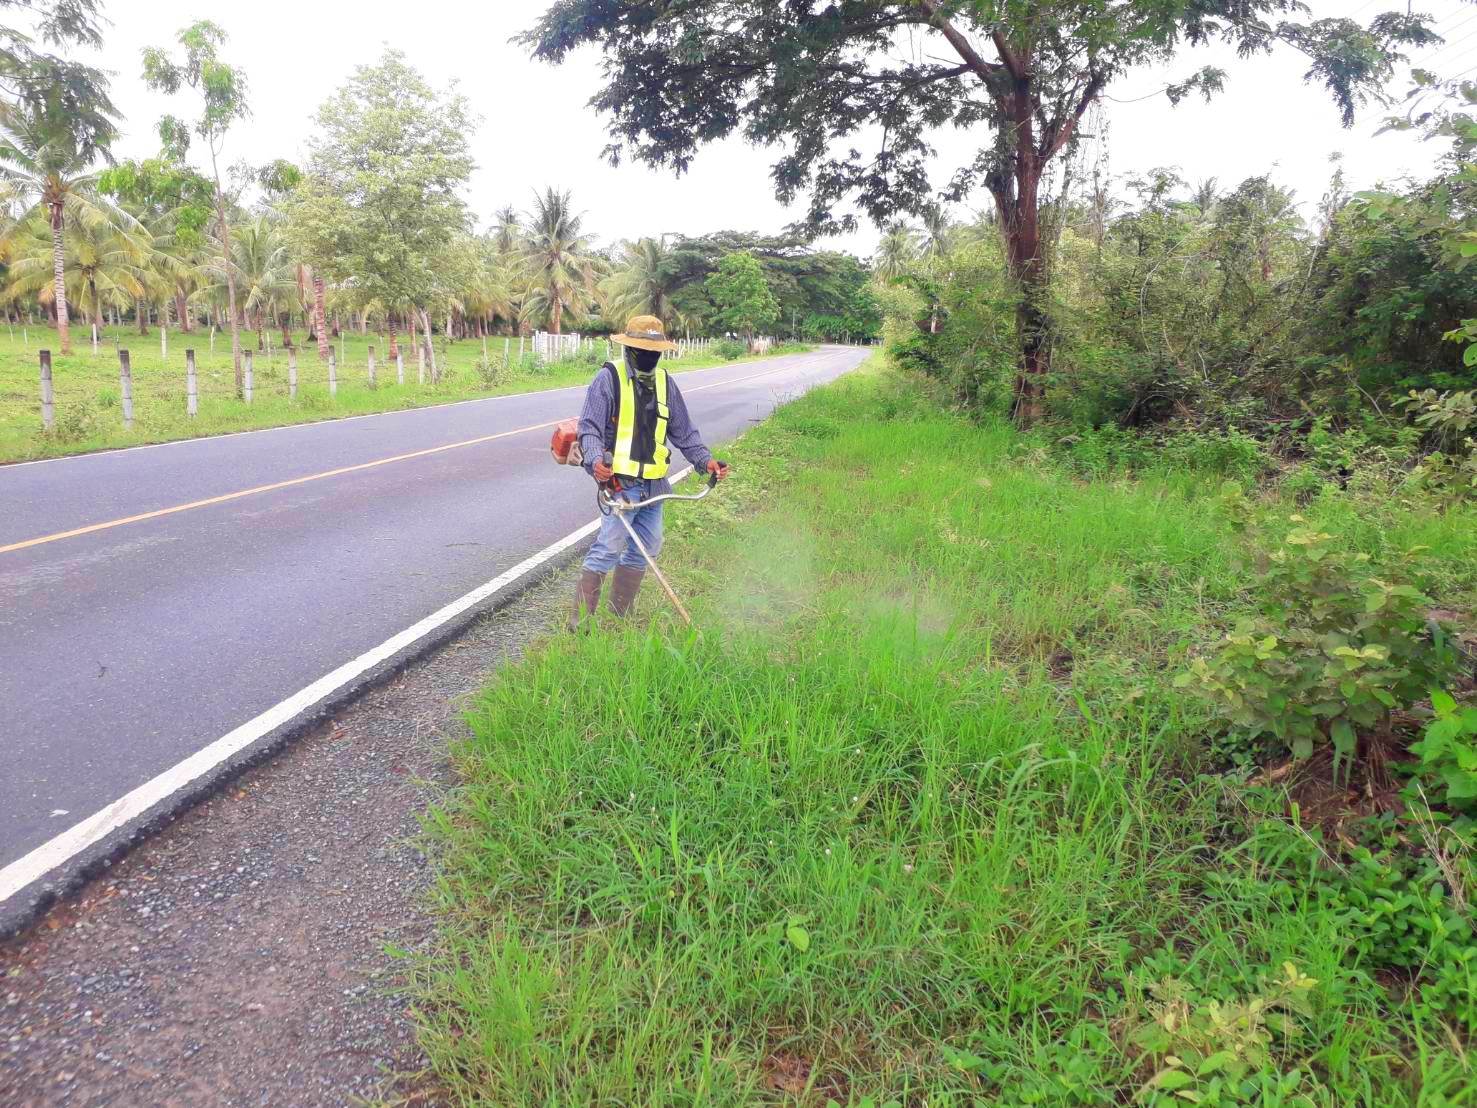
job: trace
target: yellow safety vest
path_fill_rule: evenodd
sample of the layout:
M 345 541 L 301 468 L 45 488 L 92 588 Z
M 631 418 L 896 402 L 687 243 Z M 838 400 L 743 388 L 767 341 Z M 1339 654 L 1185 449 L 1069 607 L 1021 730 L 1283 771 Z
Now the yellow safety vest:
M 668 471 L 670 454 L 666 444 L 669 411 L 667 401 L 667 373 L 659 364 L 655 370 L 654 386 L 657 416 L 650 441 L 645 440 L 644 428 L 638 428 L 638 401 L 634 382 L 624 367 L 616 367 L 614 372 L 618 385 L 618 417 L 612 469 L 616 475 L 647 479 L 663 478 Z

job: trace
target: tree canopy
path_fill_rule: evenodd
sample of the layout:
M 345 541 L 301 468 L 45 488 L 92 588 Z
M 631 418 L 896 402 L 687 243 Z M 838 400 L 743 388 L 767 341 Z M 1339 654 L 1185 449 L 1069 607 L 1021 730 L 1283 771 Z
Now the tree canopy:
M 391 313 L 432 306 L 446 290 L 441 278 L 449 246 L 470 222 L 461 192 L 474 167 L 469 144 L 472 119 L 466 99 L 453 90 L 437 93 L 399 51 L 388 49 L 376 63 L 357 67 L 346 85 L 319 108 L 306 170 L 287 206 L 291 237 L 304 258 L 325 277 L 352 287 L 361 306 L 374 304 Z

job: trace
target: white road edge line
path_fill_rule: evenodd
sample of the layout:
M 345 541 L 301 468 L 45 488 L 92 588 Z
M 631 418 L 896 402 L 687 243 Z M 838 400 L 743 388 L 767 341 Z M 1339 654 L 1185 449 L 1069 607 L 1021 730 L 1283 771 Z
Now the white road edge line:
M 0 870 L 0 905 L 117 830 L 368 671 L 502 590 L 592 534 L 601 525 L 598 518 L 561 538 L 525 560 L 298 691 Z M 693 471 L 688 466 L 671 477 L 678 482 Z

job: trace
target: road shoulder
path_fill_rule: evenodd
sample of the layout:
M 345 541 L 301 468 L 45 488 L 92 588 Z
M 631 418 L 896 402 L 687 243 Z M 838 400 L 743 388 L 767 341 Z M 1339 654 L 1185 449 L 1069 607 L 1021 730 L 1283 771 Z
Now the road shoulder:
M 431 935 L 421 904 L 428 873 L 417 845 L 419 815 L 448 780 L 447 743 L 465 732 L 459 702 L 484 684 L 493 669 L 551 626 L 564 604 L 570 574 L 563 572 L 471 625 L 462 635 L 341 711 L 144 844 L 34 926 L 0 946 L 4 998 L 0 1005 L 0 1102 L 19 1105 L 183 1102 L 330 1104 L 385 1094 L 389 1074 L 415 1072 L 422 1065 L 387 946 L 416 951 Z

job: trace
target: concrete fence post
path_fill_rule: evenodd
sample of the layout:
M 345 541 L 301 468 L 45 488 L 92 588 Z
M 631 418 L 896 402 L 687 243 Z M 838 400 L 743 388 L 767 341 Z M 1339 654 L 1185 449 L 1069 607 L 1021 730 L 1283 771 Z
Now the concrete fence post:
M 52 358 L 50 350 L 44 349 L 39 351 L 40 367 L 40 390 L 43 427 L 47 430 L 53 429 L 55 418 L 52 367 Z
M 253 399 L 253 353 L 248 350 L 242 350 L 243 364 L 243 400 L 250 405 Z
M 416 341 L 417 376 L 419 385 L 424 386 L 425 382 L 425 367 L 426 363 L 425 348 L 422 342 Z
M 327 371 L 328 375 L 328 386 L 330 398 L 336 396 L 337 383 L 336 368 L 336 355 L 334 350 L 330 346 L 328 357 Z
M 289 398 L 296 399 L 298 384 L 298 376 L 297 353 L 296 347 L 289 347 L 287 353 Z
M 371 344 L 368 348 L 367 362 L 368 368 L 368 380 L 371 388 L 376 387 L 376 372 L 375 347 Z
M 134 420 L 131 365 L 130 354 L 128 350 L 120 348 L 118 352 L 120 371 L 120 390 L 121 406 L 125 429 L 132 430 Z
M 95 322 L 91 324 L 91 334 L 92 352 L 95 357 L 98 353 L 99 343 L 99 336 L 97 324 Z
M 405 376 L 403 355 L 403 351 L 397 349 L 396 357 L 397 384 L 403 386 L 405 382 Z
M 187 376 L 186 384 L 187 398 L 187 416 L 194 419 L 198 413 L 198 384 L 195 351 L 191 348 L 187 348 L 185 353 Z

